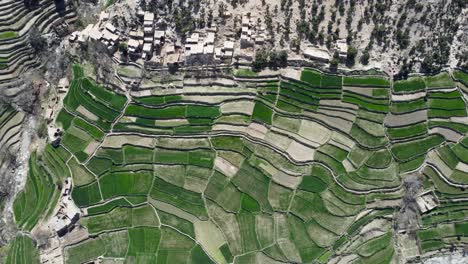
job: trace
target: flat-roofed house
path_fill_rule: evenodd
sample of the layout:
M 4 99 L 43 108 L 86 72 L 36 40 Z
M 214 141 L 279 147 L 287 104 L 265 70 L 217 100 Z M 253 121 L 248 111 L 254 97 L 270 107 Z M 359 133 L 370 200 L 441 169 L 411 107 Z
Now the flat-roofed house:
M 223 55 L 222 48 L 218 47 L 214 49 L 214 53 L 215 57 L 214 56 L 215 62 L 216 63 L 220 63 L 222 59 L 222 53 Z
M 427 191 L 418 195 L 416 199 L 416 203 L 421 213 L 425 213 L 435 208 L 439 205 L 439 201 L 436 196 L 431 192 L 433 191 Z
M 109 18 L 109 13 L 103 11 L 100 13 L 99 20 L 102 22 L 107 21 Z
M 113 46 L 116 45 L 119 39 L 119 35 L 113 33 L 105 29 L 102 35 L 102 39 L 106 41 L 111 45 Z
M 80 216 L 80 210 L 74 203 L 70 196 L 71 184 L 71 178 L 67 178 L 65 181 L 65 185 L 62 189 L 62 194 L 59 201 L 59 208 L 56 213 L 48 223 L 48 226 L 53 230 L 60 236 L 65 235 L 68 231 L 68 229 L 78 221 Z
M 152 36 L 154 29 L 154 14 L 150 12 L 145 12 L 144 19 L 144 33 L 147 34 L 151 34 Z
M 233 55 L 233 51 L 225 51 L 223 55 L 222 56 L 223 59 L 231 59 Z
M 186 44 L 197 44 L 199 41 L 199 33 L 192 33 L 190 37 L 186 39 Z
M 154 35 L 154 44 L 160 47 L 165 41 L 165 31 L 163 30 L 155 30 Z
M 114 27 L 111 23 L 106 23 L 105 29 L 112 33 L 115 33 L 116 31 L 115 25 Z
M 307 47 L 303 52 L 304 57 L 312 60 L 316 60 L 324 62 L 329 62 L 330 60 L 330 54 L 325 50 L 313 47 Z
M 204 45 L 203 53 L 207 55 L 214 55 L 214 45 L 206 45 L 205 47 Z
M 152 25 L 154 21 L 154 13 L 149 12 L 145 12 L 144 15 L 144 24 L 145 26 L 150 25 Z
M 234 42 L 232 41 L 226 41 L 224 42 L 223 51 L 227 52 L 225 51 L 233 51 L 234 49 Z
M 144 59 L 147 59 L 151 58 L 153 49 L 152 51 L 153 46 L 152 43 L 144 43 L 143 45 L 142 52 L 143 50 L 142 54 L 142 58 Z
M 250 18 L 246 15 L 243 15 L 242 18 L 242 27 L 250 27 L 251 23 L 251 22 Z
M 87 41 L 88 41 L 89 37 L 89 32 L 94 25 L 92 24 L 88 24 L 85 29 L 82 30 L 79 34 L 78 38 L 78 42 L 82 44 Z
M 144 34 L 143 31 L 139 30 L 133 30 L 129 32 L 129 37 L 132 39 L 138 39 L 136 40 L 142 39 L 144 38 Z
M 208 32 L 206 36 L 204 41 L 205 43 L 205 45 L 214 45 L 215 41 L 215 36 L 217 35 L 213 32 Z
M 339 57 L 341 60 L 345 60 L 347 56 L 348 44 L 347 46 L 346 39 L 341 39 L 337 41 L 336 46 L 339 56 Z
M 97 25 L 93 25 L 89 30 L 88 35 L 89 33 L 89 38 L 96 41 L 101 39 L 103 35 L 104 34 L 100 31 L 98 26 Z
M 128 46 L 128 51 L 131 53 L 135 53 L 139 50 L 140 46 L 140 41 L 135 39 L 131 39 L 128 41 L 127 48 Z
M 68 89 L 69 85 L 69 81 L 67 77 L 60 79 L 58 84 L 57 87 L 58 93 L 66 93 Z
M 185 58 L 185 60 L 186 64 L 191 65 L 195 65 L 193 64 L 200 65 L 205 64 L 203 55 L 204 53 L 204 47 L 203 43 L 198 43 L 196 44 L 190 44 L 186 45 Z

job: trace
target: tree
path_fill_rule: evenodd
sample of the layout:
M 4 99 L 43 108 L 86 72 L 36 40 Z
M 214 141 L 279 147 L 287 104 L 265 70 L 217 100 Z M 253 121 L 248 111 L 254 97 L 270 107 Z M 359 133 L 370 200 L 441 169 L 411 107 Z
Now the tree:
M 336 71 L 339 63 L 339 59 L 335 58 L 332 58 L 331 62 L 330 60 L 330 68 L 332 71 Z
M 393 76 L 394 80 L 407 79 L 412 69 L 412 64 L 407 62 L 407 59 L 404 59 L 402 66 L 400 70 L 397 74 Z
M 288 61 L 287 62 L 288 58 L 288 53 L 285 51 L 283 50 L 279 52 L 278 57 L 279 63 L 279 67 L 287 67 Z
M 269 56 L 268 63 L 269 67 L 276 69 L 279 65 L 279 57 L 277 51 L 273 50 L 269 52 Z
M 404 49 L 408 47 L 409 43 L 409 30 L 403 31 L 399 29 L 398 29 L 396 33 L 396 40 L 401 49 Z
M 434 54 L 426 54 L 426 55 L 421 63 L 421 72 L 426 73 L 434 73 L 440 70 L 440 68 L 436 63 L 434 59 Z
M 224 3 L 222 2 L 220 2 L 218 8 L 219 15 L 218 15 L 221 19 L 222 23 L 226 22 L 225 21 L 225 16 L 227 8 L 226 7 Z
M 74 25 L 77 30 L 81 30 L 84 29 L 84 22 L 79 18 L 75 21 Z
M 252 64 L 252 67 L 254 71 L 260 71 L 266 67 L 268 65 L 269 61 L 269 56 L 268 51 L 264 49 L 261 49 L 257 51 L 255 55 L 255 59 Z
M 336 51 L 333 56 L 332 60 L 330 60 L 330 65 L 329 67 L 332 72 L 335 72 L 337 70 L 339 62 L 339 53 Z
M 210 28 L 212 26 L 213 18 L 213 13 L 212 9 L 209 9 L 208 11 L 207 26 Z
M 360 63 L 364 65 L 368 65 L 369 61 L 369 53 L 366 49 L 366 51 L 364 51 L 360 58 Z
M 125 56 L 129 55 L 128 54 L 128 45 L 125 43 L 120 43 L 119 46 L 119 51 Z
M 296 38 L 292 39 L 291 44 L 291 46 L 297 53 L 300 49 L 300 45 L 301 43 L 299 38 L 298 37 L 294 37 Z
M 354 46 L 349 46 L 347 51 L 346 64 L 349 68 L 350 67 L 354 66 L 355 62 L 355 59 L 357 52 L 356 48 L 352 47 Z
M 183 5 L 182 6 L 175 9 L 173 13 L 173 17 L 176 31 L 180 33 L 183 37 L 188 32 L 194 31 L 195 27 L 195 20 L 192 11 L 187 7 Z

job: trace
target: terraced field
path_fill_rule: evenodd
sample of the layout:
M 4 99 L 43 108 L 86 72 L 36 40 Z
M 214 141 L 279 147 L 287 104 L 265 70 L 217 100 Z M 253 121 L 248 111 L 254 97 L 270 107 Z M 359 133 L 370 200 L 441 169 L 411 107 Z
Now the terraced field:
M 19 264 L 40 263 L 39 255 L 36 246 L 31 238 L 25 235 L 18 235 L 9 245 L 6 251 L 5 262 L 1 263 L 10 264 Z
M 76 19 L 75 12 L 72 5 L 66 4 L 62 7 L 58 2 L 50 0 L 28 1 L 2 0 L 0 3 L 0 81 L 1 95 L 12 98 L 22 93 L 21 84 L 22 84 L 21 75 L 27 70 L 38 66 L 41 64 L 29 42 L 28 33 L 34 26 L 39 31 L 45 34 L 50 33 L 60 26 L 66 26 L 73 23 Z
M 17 165 L 14 164 L 16 156 L 15 154 L 19 148 L 22 132 L 21 130 L 25 115 L 21 112 L 16 111 L 12 106 L 6 104 L 0 103 L 0 179 L 7 187 L 11 181 L 11 169 Z M 3 210 L 5 201 L 3 195 L 0 195 L 0 210 Z M 0 194 L 11 191 L 0 188 Z
M 455 245 L 462 246 L 467 242 L 468 226 L 465 221 L 467 212 L 468 162 L 467 116 L 464 90 L 446 73 L 429 77 L 417 77 L 391 84 L 385 76 L 337 76 L 306 69 L 299 80 L 280 75 L 240 77 L 226 75 L 196 79 L 187 77 L 160 84 L 164 87 L 146 87 L 123 96 L 105 89 L 86 77 L 80 67 L 74 65 L 74 79 L 56 121 L 65 131 L 59 149 L 48 146 L 43 153 L 33 155 L 26 188 L 15 201 L 15 219 L 22 229 L 30 231 L 57 199 L 54 183 L 70 175 L 73 180 L 72 200 L 84 211 L 79 223 L 89 232 L 89 238 L 64 248 L 65 260 L 70 263 L 82 263 L 100 257 L 142 263 L 304 263 L 337 261 L 363 263 L 387 263 L 398 260 L 402 253 L 393 246 L 400 241 L 393 227 L 395 209 L 404 193 L 403 183 L 406 175 L 420 172 L 425 189 L 433 191 L 441 205 L 421 215 L 421 228 L 417 233 L 417 251 L 426 254 Z

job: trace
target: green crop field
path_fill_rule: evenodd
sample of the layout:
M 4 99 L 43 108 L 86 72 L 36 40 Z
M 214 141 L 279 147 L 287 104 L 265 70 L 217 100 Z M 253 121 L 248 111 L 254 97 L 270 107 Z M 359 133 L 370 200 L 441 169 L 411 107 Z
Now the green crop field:
M 450 76 L 447 72 L 443 72 L 436 75 L 430 76 L 425 77 L 425 81 L 426 85 L 429 89 L 434 88 L 451 88 L 455 87 L 455 84 Z
M 420 77 L 412 77 L 406 80 L 397 81 L 395 82 L 393 87 L 395 92 L 398 93 L 403 93 L 408 92 L 406 93 L 416 92 L 424 90 L 426 86 L 423 79 Z
M 96 83 L 79 65 L 74 65 L 73 78 L 62 108 L 53 122 L 64 130 L 59 147 L 48 144 L 30 158 L 28 176 L 23 190 L 16 196 L 13 206 L 16 225 L 23 232 L 29 232 L 48 220 L 57 202 L 61 184 L 69 176 L 72 180 L 71 199 L 82 212 L 78 223 L 90 236 L 65 246 L 63 250 L 64 263 L 86 263 L 101 260 L 105 263 L 253 263 L 397 263 L 402 232 L 396 229 L 399 205 L 404 196 L 408 172 L 418 176 L 423 189 L 437 200 L 436 208 L 420 214 L 420 227 L 409 239 L 418 255 L 446 248 L 464 246 L 468 238 L 466 193 L 468 154 L 465 90 L 457 86 L 464 77 L 458 72 L 454 73 L 455 82 L 448 73 L 394 81 L 376 73 L 368 75 L 326 73 L 312 69 L 304 69 L 298 80 L 284 76 L 264 76 L 244 70 L 235 71 L 228 79 L 237 86 L 206 85 L 192 79 L 178 83 L 177 89 L 150 88 L 141 93 L 134 91 L 124 95 Z M 24 235 L 8 245 L 7 263 L 33 263 L 37 255 L 33 241 Z M 8 129 L 2 129 L 12 117 L 0 113 L 0 135 L 7 134 Z M 18 262 L 18 252 L 27 250 L 24 261 Z M 192 78 L 181 74 L 178 78 Z
M 354 76 L 350 77 L 346 76 L 344 79 L 343 84 L 347 86 L 355 86 L 376 87 L 389 87 L 390 85 L 388 79 L 381 77 L 374 77 L 370 76 L 368 77 Z

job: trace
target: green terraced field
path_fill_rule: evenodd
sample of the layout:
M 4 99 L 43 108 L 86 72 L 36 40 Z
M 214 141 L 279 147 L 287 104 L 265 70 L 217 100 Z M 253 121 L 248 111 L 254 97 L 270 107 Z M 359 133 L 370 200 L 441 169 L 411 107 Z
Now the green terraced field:
M 421 214 L 421 226 L 414 241 L 419 254 L 452 246 L 463 246 L 468 240 L 466 220 L 468 208 L 464 202 L 451 202 L 451 198 L 466 198 L 468 144 L 466 124 L 459 118 L 467 117 L 464 93 L 446 72 L 436 76 L 414 77 L 393 83 L 384 76 L 346 76 L 322 73 L 313 69 L 304 70 L 299 80 L 280 77 L 265 77 L 242 70 L 236 72 L 238 87 L 206 86 L 189 86 L 163 92 L 153 89 L 141 97 L 134 95 L 124 96 L 107 90 L 87 77 L 77 64 L 70 90 L 64 100 L 64 108 L 55 120 L 65 131 L 60 148 L 49 147 L 39 156 L 33 155 L 26 189 L 19 194 L 14 204 L 16 224 L 23 230 L 31 230 L 52 204 L 56 181 L 70 176 L 73 180 L 72 199 L 84 211 L 79 223 L 93 236 L 64 248 L 65 263 L 80 263 L 102 258 L 108 261 L 119 259 L 127 263 L 294 263 L 323 263 L 349 260 L 354 263 L 393 263 L 397 258 L 395 244 L 401 237 L 392 227 L 396 216 L 395 201 L 404 196 L 404 182 L 409 172 L 419 175 L 424 187 L 440 200 L 435 209 Z M 419 111 L 428 111 L 421 120 L 411 121 Z M 411 96 L 396 100 L 403 94 Z
M 16 32 L 10 31 L 6 31 L 1 33 L 0 34 L 0 40 L 9 39 L 15 38 L 18 37 L 18 33 Z
M 17 196 L 13 205 L 15 220 L 18 226 L 26 230 L 31 230 L 39 220 L 42 215 L 46 213 L 48 207 L 55 205 L 57 196 L 53 194 L 58 191 L 54 183 L 54 178 L 47 172 L 45 168 L 39 165 L 35 154 L 33 154 L 29 163 L 29 172 L 25 188 Z
M 455 78 L 463 83 L 463 84 L 468 85 L 468 73 L 458 70 L 455 70 L 453 74 Z
M 3 263 L 8 264 L 23 264 L 36 263 L 40 263 L 39 254 L 33 240 L 29 236 L 25 235 L 17 235 L 11 242 L 6 249 L 7 249 L 5 258 Z

